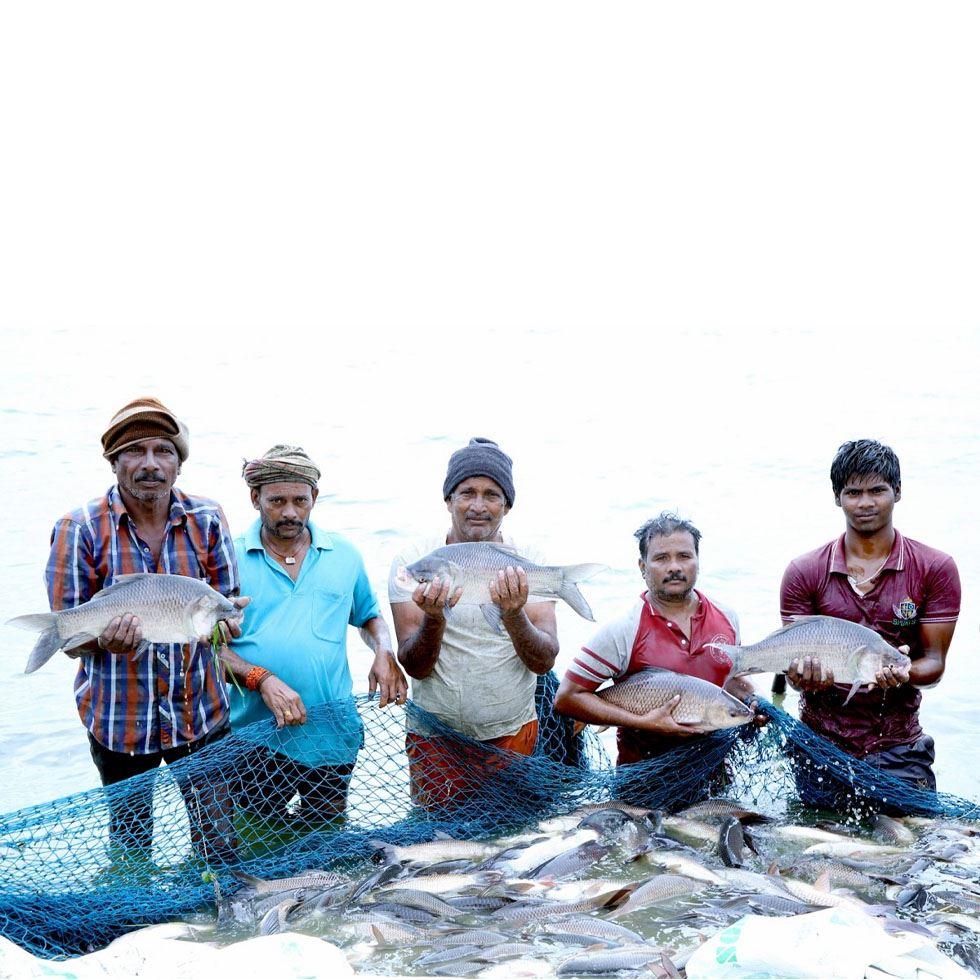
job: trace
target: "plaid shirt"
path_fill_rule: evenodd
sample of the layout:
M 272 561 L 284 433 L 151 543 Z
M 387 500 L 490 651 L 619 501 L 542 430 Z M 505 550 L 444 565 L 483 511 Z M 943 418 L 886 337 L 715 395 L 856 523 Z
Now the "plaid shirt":
M 144 572 L 177 574 L 204 580 L 226 596 L 238 594 L 239 582 L 233 544 L 222 509 L 215 502 L 173 489 L 167 530 L 158 566 L 125 507 L 115 485 L 107 493 L 59 520 L 54 527 L 45 578 L 52 611 L 78 606 L 123 575 Z M 98 742 L 116 753 L 147 754 L 193 742 L 225 723 L 229 715 L 226 687 L 217 674 L 209 644 L 152 644 L 141 655 L 82 654 L 75 682 L 75 695 L 80 719 Z

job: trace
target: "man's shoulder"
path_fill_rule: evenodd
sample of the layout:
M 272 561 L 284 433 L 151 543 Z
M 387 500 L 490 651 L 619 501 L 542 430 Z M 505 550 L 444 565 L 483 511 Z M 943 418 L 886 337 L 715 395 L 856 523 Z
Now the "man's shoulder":
M 726 603 L 716 598 L 708 596 L 700 592 L 698 594 L 703 601 L 706 602 L 709 608 L 722 615 L 736 628 L 738 624 L 738 617 L 733 608 Z
M 215 515 L 223 518 L 223 510 L 218 502 L 210 498 L 195 494 L 191 494 L 174 487 L 173 492 L 175 501 L 181 505 L 186 513 L 194 515 Z
M 359 561 L 363 560 L 360 550 L 350 539 L 335 531 L 327 531 L 311 522 L 310 526 L 313 531 L 314 540 L 328 546 L 331 551 L 337 555 Z
M 439 548 L 446 546 L 445 533 L 409 539 L 400 542 L 398 549 L 393 560 L 402 564 L 409 564 Z
M 615 636 L 625 636 L 634 637 L 639 627 L 644 604 L 644 600 L 641 596 L 627 608 L 622 608 L 617 614 L 610 618 L 602 620 L 598 626 L 593 638 Z
M 909 560 L 918 563 L 921 567 L 930 568 L 951 564 L 955 566 L 955 562 L 951 555 L 938 549 L 902 535 L 902 547 Z
M 823 544 L 792 559 L 787 566 L 787 571 L 794 570 L 800 573 L 822 572 L 827 569 L 835 548 L 839 546 L 840 538 L 838 537 Z
M 112 509 L 111 488 L 106 493 L 92 499 L 86 503 L 67 512 L 56 521 L 57 525 L 66 524 L 89 525 L 101 516 L 109 513 Z

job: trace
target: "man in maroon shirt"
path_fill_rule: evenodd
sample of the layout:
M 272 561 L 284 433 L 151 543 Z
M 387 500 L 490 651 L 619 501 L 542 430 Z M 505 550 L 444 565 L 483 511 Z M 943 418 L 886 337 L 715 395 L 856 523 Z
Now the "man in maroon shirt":
M 855 694 L 845 705 L 849 685 L 835 684 L 833 674 L 814 657 L 795 662 L 786 675 L 790 684 L 801 692 L 800 720 L 846 752 L 922 788 L 935 790 L 933 739 L 923 733 L 919 721 L 920 688 L 934 685 L 941 679 L 960 607 L 960 585 L 956 564 L 948 555 L 901 535 L 892 524 L 893 507 L 901 498 L 900 461 L 890 448 L 870 439 L 842 444 L 830 468 L 835 503 L 844 511 L 846 528 L 843 536 L 790 562 L 783 577 L 780 598 L 783 623 L 814 614 L 834 616 L 869 627 L 912 658 L 911 669 L 886 668 L 877 675 L 876 684 Z M 839 806 L 841 788 L 803 778 L 796 774 L 801 795 L 809 803 Z

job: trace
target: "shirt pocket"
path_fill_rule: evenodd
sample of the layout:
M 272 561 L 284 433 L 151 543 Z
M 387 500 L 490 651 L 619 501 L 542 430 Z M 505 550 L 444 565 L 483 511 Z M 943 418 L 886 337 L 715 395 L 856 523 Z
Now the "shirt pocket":
M 351 610 L 351 596 L 322 589 L 315 589 L 313 593 L 312 612 L 312 632 L 319 639 L 339 644 L 344 640 Z

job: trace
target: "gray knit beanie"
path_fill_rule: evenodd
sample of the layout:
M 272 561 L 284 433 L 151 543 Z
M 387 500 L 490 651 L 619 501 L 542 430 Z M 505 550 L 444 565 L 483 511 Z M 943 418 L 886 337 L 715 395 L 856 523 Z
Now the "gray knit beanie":
M 443 488 L 444 500 L 448 498 L 460 483 L 473 476 L 485 476 L 497 483 L 503 490 L 506 502 L 509 507 L 513 506 L 515 495 L 512 473 L 512 460 L 494 441 L 480 437 L 473 437 L 468 445 L 454 452 L 450 458 Z

